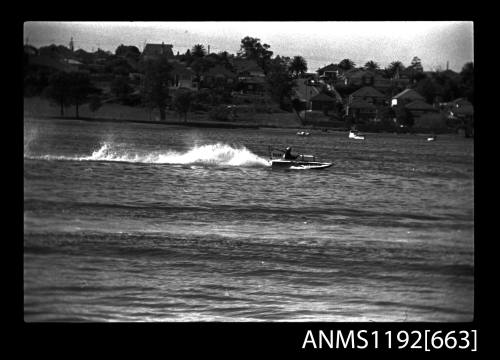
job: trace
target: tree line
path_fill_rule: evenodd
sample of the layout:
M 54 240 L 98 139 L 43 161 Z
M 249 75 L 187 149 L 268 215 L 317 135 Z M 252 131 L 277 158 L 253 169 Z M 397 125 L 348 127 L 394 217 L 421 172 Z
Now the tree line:
M 122 44 L 116 49 L 114 54 L 99 49 L 93 54 L 80 49 L 73 52 L 64 46 L 53 45 L 39 49 L 40 55 L 52 56 L 75 57 L 90 69 L 101 73 L 101 76 L 109 75 L 108 83 L 110 90 L 116 101 L 129 105 L 141 105 L 151 109 L 158 109 L 162 121 L 166 116 L 166 109 L 170 107 L 186 119 L 187 113 L 193 108 L 203 108 L 231 102 L 231 90 L 238 90 L 238 84 L 207 87 L 204 91 L 192 92 L 183 88 L 170 95 L 170 86 L 173 81 L 173 67 L 166 55 L 147 60 L 141 59 L 141 53 L 137 47 Z M 264 72 L 265 80 L 264 86 L 266 94 L 283 110 L 292 111 L 294 107 L 291 100 L 296 79 L 308 71 L 307 61 L 301 56 L 288 57 L 279 55 L 275 56 L 269 44 L 262 43 L 260 39 L 247 36 L 241 40 L 239 52 L 235 55 L 224 51 L 217 53 L 209 53 L 202 44 L 197 44 L 183 54 L 177 53 L 176 58 L 192 70 L 196 81 L 200 83 L 202 75 L 216 66 L 221 66 L 232 72 L 236 71 L 233 64 L 236 58 L 255 61 Z M 394 61 L 383 70 L 376 61 L 368 61 L 360 68 L 371 71 L 387 78 L 406 76 L 410 79 L 411 86 L 425 97 L 428 102 L 432 102 L 437 98 L 447 101 L 462 96 L 473 102 L 474 82 L 473 63 L 467 63 L 459 74 L 444 71 L 424 72 L 420 59 L 416 56 L 407 68 L 399 61 Z M 102 90 L 94 84 L 88 72 L 48 72 L 42 69 L 32 70 L 25 54 L 25 94 L 41 94 L 60 106 L 60 114 L 64 117 L 64 107 L 74 104 L 79 117 L 78 107 L 88 102 L 91 110 L 97 110 L 102 104 L 103 97 Z M 357 67 L 351 59 L 344 59 L 337 64 L 343 73 Z M 134 73 L 140 73 L 142 78 L 133 80 L 129 76 Z M 97 59 L 102 59 L 100 66 L 95 65 Z

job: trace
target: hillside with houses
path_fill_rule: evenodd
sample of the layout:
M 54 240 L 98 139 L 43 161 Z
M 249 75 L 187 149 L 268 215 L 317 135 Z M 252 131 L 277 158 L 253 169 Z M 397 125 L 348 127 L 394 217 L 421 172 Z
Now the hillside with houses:
M 361 66 L 347 59 L 323 67 L 314 72 L 308 71 L 306 58 L 299 55 L 292 58 L 275 55 L 268 44 L 262 44 L 258 38 L 245 37 L 237 54 L 210 52 L 210 47 L 197 44 L 182 54 L 168 43 L 147 43 L 141 52 L 136 46 L 119 45 L 114 53 L 99 49 L 93 53 L 74 48 L 72 38 L 69 46 L 53 45 L 38 48 L 24 44 L 24 83 L 25 113 L 52 116 L 101 119 L 120 117 L 153 121 L 211 121 L 223 123 L 242 123 L 263 126 L 316 127 L 342 129 L 355 128 L 362 131 L 457 133 L 473 137 L 474 121 L 474 74 L 473 63 L 465 63 L 460 73 L 447 69 L 424 71 L 420 60 L 416 56 L 408 67 L 396 60 L 383 69 L 373 60 Z M 44 102 L 53 106 L 33 106 Z

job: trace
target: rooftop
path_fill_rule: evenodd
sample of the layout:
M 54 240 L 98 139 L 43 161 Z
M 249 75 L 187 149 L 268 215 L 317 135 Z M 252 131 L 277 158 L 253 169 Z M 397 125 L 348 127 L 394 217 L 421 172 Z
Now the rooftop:
M 370 86 L 366 86 L 359 89 L 351 94 L 352 97 L 364 97 L 381 98 L 385 98 L 385 96 L 380 92 L 374 88 Z

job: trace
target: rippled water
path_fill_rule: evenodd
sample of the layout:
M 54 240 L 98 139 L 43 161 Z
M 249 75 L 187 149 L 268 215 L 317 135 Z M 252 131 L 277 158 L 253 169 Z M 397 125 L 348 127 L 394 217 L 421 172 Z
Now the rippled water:
M 292 129 L 199 129 L 143 124 L 24 119 L 24 305 L 26 321 L 442 321 L 472 321 L 474 293 L 474 224 L 473 141 L 455 136 L 441 136 L 433 143 L 420 135 L 368 134 L 366 141 L 349 140 L 344 132 L 314 132 L 308 137 L 298 137 Z M 292 146 L 294 152 L 310 153 L 335 164 L 326 170 L 271 170 L 267 161 L 268 146 Z

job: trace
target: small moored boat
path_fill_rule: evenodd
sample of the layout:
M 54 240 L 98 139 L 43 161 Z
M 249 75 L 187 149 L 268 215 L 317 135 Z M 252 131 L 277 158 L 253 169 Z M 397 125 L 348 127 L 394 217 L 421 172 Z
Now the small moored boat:
M 364 140 L 365 138 L 365 136 L 364 135 L 360 135 L 356 132 L 351 130 L 349 133 L 348 137 L 349 139 Z

